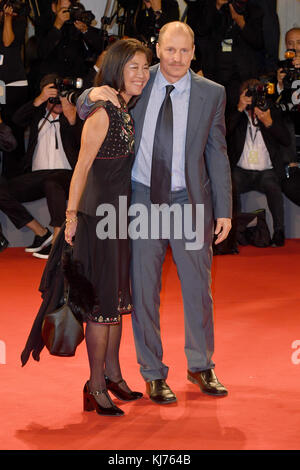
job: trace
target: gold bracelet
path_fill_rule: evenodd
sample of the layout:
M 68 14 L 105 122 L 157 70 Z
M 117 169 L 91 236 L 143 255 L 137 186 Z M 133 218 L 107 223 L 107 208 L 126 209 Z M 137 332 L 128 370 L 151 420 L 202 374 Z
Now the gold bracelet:
M 77 222 L 78 219 L 76 215 L 74 218 L 69 218 L 71 219 L 66 218 L 66 223 L 70 223 Z

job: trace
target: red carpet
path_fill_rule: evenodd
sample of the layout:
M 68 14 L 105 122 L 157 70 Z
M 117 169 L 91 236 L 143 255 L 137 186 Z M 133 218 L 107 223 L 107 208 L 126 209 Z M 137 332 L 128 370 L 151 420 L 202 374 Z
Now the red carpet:
M 299 282 L 300 240 L 289 240 L 284 248 L 262 249 L 251 247 L 242 247 L 239 255 L 214 257 L 213 283 L 216 347 L 214 358 L 218 377 L 229 389 L 229 397 L 217 399 L 203 395 L 196 386 L 186 380 L 186 362 L 184 352 L 183 317 L 180 287 L 175 268 L 169 254 L 164 267 L 162 302 L 162 328 L 165 362 L 170 368 L 168 383 L 177 395 L 179 403 L 162 407 L 155 405 L 146 398 L 126 404 L 115 401 L 127 414 L 121 418 L 109 418 L 82 411 L 82 391 L 88 372 L 85 344 L 80 345 L 76 358 L 52 358 L 45 349 L 39 363 L 32 360 L 22 369 L 19 357 L 40 304 L 39 283 L 45 262 L 34 258 L 20 249 L 8 249 L 0 255 L 0 315 L 1 319 L 0 340 L 6 344 L 6 364 L 0 364 L 1 387 L 0 414 L 1 418 L 0 449 L 36 450 L 43 449 L 99 450 L 220 449 L 300 449 L 300 390 L 300 325 L 299 321 L 300 299 Z M 125 378 L 133 389 L 145 391 L 136 360 L 130 318 L 126 316 L 121 353 L 122 365 Z M 298 353 L 291 345 L 299 339 Z

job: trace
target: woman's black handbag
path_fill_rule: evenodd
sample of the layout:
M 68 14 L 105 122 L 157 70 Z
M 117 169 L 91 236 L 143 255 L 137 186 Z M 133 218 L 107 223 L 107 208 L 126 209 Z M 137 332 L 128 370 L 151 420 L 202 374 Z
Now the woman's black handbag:
M 69 305 L 69 287 L 65 288 L 64 304 L 54 311 L 45 315 L 42 327 L 42 337 L 45 344 L 51 355 L 69 357 L 74 356 L 78 345 L 84 340 L 84 334 L 83 323 L 75 317 Z

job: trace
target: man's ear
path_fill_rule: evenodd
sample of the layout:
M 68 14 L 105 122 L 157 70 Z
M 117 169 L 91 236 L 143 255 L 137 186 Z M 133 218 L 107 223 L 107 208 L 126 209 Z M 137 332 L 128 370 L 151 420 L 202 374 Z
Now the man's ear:
M 159 43 L 156 43 L 156 54 L 159 59 L 160 57 L 160 52 Z

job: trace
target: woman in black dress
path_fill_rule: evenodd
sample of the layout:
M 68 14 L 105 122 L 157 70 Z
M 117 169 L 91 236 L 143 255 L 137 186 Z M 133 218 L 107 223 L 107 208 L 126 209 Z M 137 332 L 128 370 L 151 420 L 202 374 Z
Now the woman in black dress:
M 136 39 L 117 40 L 107 51 L 101 68 L 95 80 L 95 86 L 108 85 L 119 91 L 120 108 L 115 107 L 111 102 L 100 101 L 94 104 L 83 128 L 80 153 L 71 183 L 66 220 L 65 238 L 68 243 L 73 245 L 73 259 L 79 262 L 87 279 L 92 285 L 94 294 L 93 309 L 87 314 L 86 341 L 90 367 L 90 377 L 84 388 L 84 409 L 90 411 L 95 409 L 99 414 L 120 416 L 125 413 L 113 404 L 107 392 L 109 389 L 117 398 L 128 401 L 142 397 L 141 393 L 131 391 L 122 377 L 119 360 L 119 350 L 122 327 L 122 314 L 130 313 L 132 309 L 129 281 L 129 240 L 126 232 L 126 239 L 119 234 L 119 220 L 123 218 L 122 229 L 127 222 L 128 206 L 130 200 L 131 172 L 134 156 L 134 127 L 128 108 L 142 91 L 149 78 L 150 52 Z M 111 217 L 107 225 L 107 214 L 104 210 L 108 210 Z

